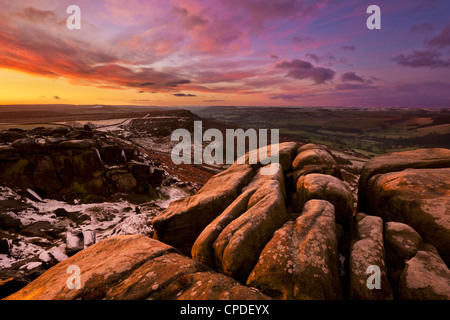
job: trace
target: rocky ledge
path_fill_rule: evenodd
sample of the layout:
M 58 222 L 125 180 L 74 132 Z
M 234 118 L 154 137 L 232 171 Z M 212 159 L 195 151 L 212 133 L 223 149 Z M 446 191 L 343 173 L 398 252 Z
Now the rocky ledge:
M 450 174 L 450 149 L 427 149 L 375 157 L 364 166 L 359 184 L 358 205 L 349 185 L 344 180 L 332 152 L 325 147 L 311 144 L 300 146 L 295 143 L 281 143 L 279 147 L 280 163 L 271 165 L 270 175 L 262 175 L 262 165 L 236 164 L 211 178 L 197 194 L 171 203 L 165 211 L 153 219 L 154 239 L 139 236 L 117 237 L 103 240 L 59 264 L 7 299 L 267 299 L 450 299 L 450 274 L 449 267 L 450 199 L 448 178 Z M 81 290 L 67 289 L 68 265 L 78 265 L 81 270 Z
M 156 188 L 165 183 L 169 183 L 170 178 L 159 164 L 151 159 L 136 146 L 126 141 L 109 136 L 102 132 L 93 130 L 86 124 L 83 128 L 64 127 L 50 128 L 39 127 L 28 131 L 17 129 L 0 132 L 0 180 L 2 186 L 18 187 L 24 190 L 30 190 L 41 198 L 51 198 L 73 203 L 75 201 L 86 203 L 109 201 L 124 198 L 134 203 L 142 203 L 158 198 Z

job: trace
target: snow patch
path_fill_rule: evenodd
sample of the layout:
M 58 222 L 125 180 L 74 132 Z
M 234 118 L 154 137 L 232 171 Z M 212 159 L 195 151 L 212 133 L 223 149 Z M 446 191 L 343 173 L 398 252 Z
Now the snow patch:
M 157 188 L 158 192 L 163 196 L 161 198 L 155 201 L 155 204 L 164 209 L 168 208 L 169 204 L 174 201 L 190 196 L 188 192 L 183 189 L 176 187 L 166 186 L 162 186 L 164 187 Z

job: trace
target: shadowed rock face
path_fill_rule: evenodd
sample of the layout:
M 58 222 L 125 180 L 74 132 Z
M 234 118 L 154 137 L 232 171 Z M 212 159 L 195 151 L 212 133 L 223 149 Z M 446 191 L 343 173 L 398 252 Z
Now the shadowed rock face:
M 384 229 L 385 237 L 386 258 L 387 258 L 389 274 L 388 275 L 393 288 L 397 288 L 400 277 L 405 266 L 405 262 L 414 257 L 419 249 L 422 245 L 423 241 L 422 237 L 411 227 L 405 224 L 397 222 L 387 222 Z
M 108 201 L 122 197 L 126 197 L 133 202 L 146 202 L 155 198 L 157 192 L 154 188 L 162 184 L 162 179 L 153 177 L 158 170 L 142 157 L 135 148 L 130 148 L 126 143 L 109 139 L 102 133 L 89 130 L 78 130 L 67 127 L 53 129 L 32 130 L 20 134 L 21 138 L 0 147 L 0 180 L 2 186 L 17 187 L 34 190 L 41 198 L 49 198 L 67 201 L 80 200 L 87 203 Z M 10 132 L 2 132 L 8 136 L 12 140 Z M 141 172 L 135 171 L 140 166 Z M 154 183 L 159 181 L 158 185 Z

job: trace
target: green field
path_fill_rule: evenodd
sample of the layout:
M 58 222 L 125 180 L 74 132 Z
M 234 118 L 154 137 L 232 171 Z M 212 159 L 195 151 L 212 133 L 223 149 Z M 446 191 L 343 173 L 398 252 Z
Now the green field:
M 211 107 L 199 110 L 191 110 L 201 117 L 230 122 L 244 128 L 256 128 L 279 129 L 282 136 L 298 141 L 305 142 L 321 143 L 337 149 L 351 150 L 369 156 L 388 152 L 408 150 L 427 147 L 443 147 L 450 148 L 450 109 L 420 109 L 398 108 L 369 109 L 359 108 L 274 108 L 252 107 L 239 108 L 235 107 Z

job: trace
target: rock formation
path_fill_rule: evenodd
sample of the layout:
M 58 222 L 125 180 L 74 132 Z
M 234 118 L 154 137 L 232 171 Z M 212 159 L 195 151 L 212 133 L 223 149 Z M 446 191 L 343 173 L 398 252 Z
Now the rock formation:
M 449 181 L 450 173 L 450 149 L 421 149 L 412 151 L 402 152 L 379 156 L 368 161 L 363 167 L 359 183 L 358 204 L 358 211 L 377 216 L 383 220 L 385 226 L 384 235 L 384 242 L 386 246 L 387 271 L 395 298 L 404 299 L 449 299 L 450 289 L 449 281 L 450 277 L 448 266 L 450 262 L 450 185 Z
M 241 285 L 231 278 L 215 272 L 206 266 L 181 254 L 178 250 L 170 246 L 141 235 L 119 236 L 106 239 L 90 247 L 68 259 L 56 265 L 37 279 L 16 293 L 8 297 L 7 300 L 67 300 L 84 299 L 88 300 L 111 299 L 218 299 L 269 299 L 254 289 Z M 69 285 L 71 273 L 69 266 L 77 266 L 80 271 L 80 289 L 71 289 Z
M 38 128 L 20 134 L 10 131 L 1 132 L 0 137 L 0 161 L 0 181 L 3 186 L 11 186 L 34 190 L 40 197 L 44 197 L 68 201 L 79 200 L 83 202 L 101 202 L 124 196 L 133 202 L 145 202 L 158 197 L 155 188 L 162 184 L 162 170 L 138 152 L 137 148 L 116 140 L 106 137 L 104 133 L 93 131 L 86 125 L 83 130 L 66 127 L 52 129 Z
M 247 281 L 248 285 L 258 288 L 274 298 L 281 299 L 341 299 L 342 295 L 339 273 L 338 256 L 338 243 L 335 220 L 334 206 L 325 200 L 311 200 L 306 203 L 300 216 L 294 221 L 288 221 L 281 228 L 277 230 L 272 238 L 265 247 Z
M 197 194 L 174 202 L 152 221 L 154 239 L 138 236 L 109 238 L 87 248 L 55 266 L 9 299 L 225 299 L 411 299 L 450 299 L 450 272 L 448 268 L 450 253 L 450 199 L 448 178 L 450 174 L 450 149 L 427 149 L 390 154 L 373 158 L 364 166 L 359 183 L 358 207 L 355 211 L 355 198 L 342 175 L 331 151 L 327 147 L 311 144 L 300 146 L 291 142 L 278 145 L 280 163 L 267 164 L 235 164 L 210 179 Z M 148 180 L 148 168 L 137 165 L 122 175 L 123 181 L 112 180 L 122 191 Z M 71 264 L 80 266 L 83 271 L 82 289 L 74 291 L 66 289 L 66 269 Z M 53 156 L 41 157 L 36 176 L 44 175 L 59 163 Z M 117 161 L 118 152 L 108 147 L 101 152 L 108 154 L 102 161 Z M 79 154 L 94 167 L 97 151 Z M 12 167 L 23 172 L 29 170 L 28 163 L 17 161 Z M 70 150 L 96 150 L 91 147 L 75 149 L 73 145 Z M 271 166 L 269 176 L 261 173 Z M 99 179 L 94 174 L 89 180 Z

